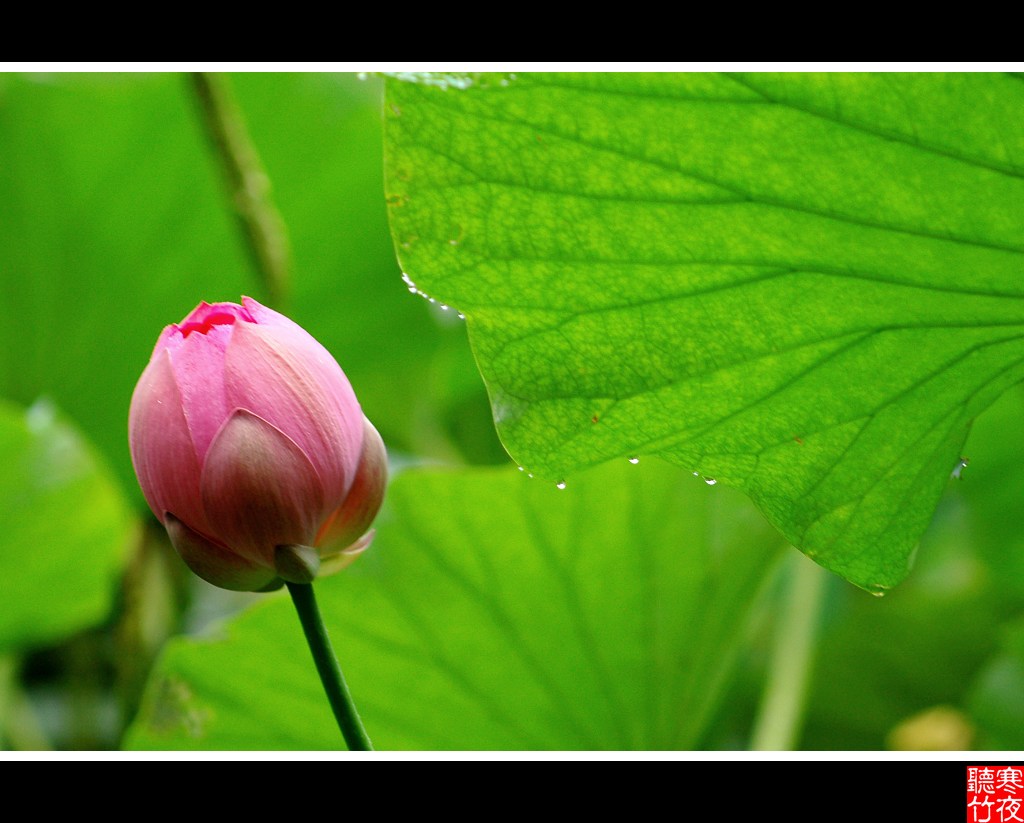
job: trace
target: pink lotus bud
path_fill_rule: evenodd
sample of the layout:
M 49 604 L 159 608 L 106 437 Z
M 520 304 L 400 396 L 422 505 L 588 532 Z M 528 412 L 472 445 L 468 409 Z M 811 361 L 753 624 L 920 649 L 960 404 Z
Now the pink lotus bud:
M 178 553 L 197 575 L 219 587 L 247 592 L 274 588 L 284 579 L 305 583 L 317 570 L 319 557 L 325 570 L 346 566 L 373 538 L 368 529 L 382 502 L 386 480 L 386 451 L 377 432 L 363 414 L 347 378 L 329 352 L 297 324 L 245 296 L 241 303 L 201 304 L 180 323 L 165 327 L 133 394 L 129 417 L 129 439 L 134 467 L 147 503 L 166 528 Z

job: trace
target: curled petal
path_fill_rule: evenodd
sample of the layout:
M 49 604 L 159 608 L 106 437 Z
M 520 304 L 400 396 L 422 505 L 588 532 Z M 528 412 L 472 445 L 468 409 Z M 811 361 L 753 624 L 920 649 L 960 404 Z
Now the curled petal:
M 301 328 L 287 321 L 288 326 L 236 323 L 226 352 L 224 382 L 227 399 L 230 407 L 248 409 L 290 437 L 314 465 L 320 477 L 326 500 L 342 501 L 351 484 L 362 445 L 362 413 L 350 384 L 333 357 Z
M 273 568 L 275 547 L 284 544 L 311 544 L 325 509 L 322 487 L 315 469 L 302 451 L 289 437 L 260 417 L 244 408 L 235 411 L 215 437 L 208 452 L 201 478 L 202 502 L 214 536 L 230 548 L 253 562 Z
M 325 557 L 344 549 L 352 544 L 370 527 L 378 512 L 383 500 L 387 482 L 387 452 L 380 435 L 370 421 L 364 417 L 363 447 L 353 484 L 343 504 L 335 510 L 321 528 L 317 538 L 317 545 Z
M 217 327 L 229 326 L 240 320 L 248 322 L 257 322 L 248 308 L 229 302 L 210 304 L 203 300 L 180 324 L 175 324 L 174 328 L 185 338 L 196 332 L 204 336 Z
M 212 542 L 190 528 L 168 511 L 163 519 L 172 544 L 182 559 L 196 575 L 216 586 L 235 591 L 260 591 L 276 579 L 275 570 L 254 563 Z
M 355 542 L 343 550 L 322 559 L 318 576 L 323 577 L 332 575 L 348 567 L 370 546 L 376 533 L 376 529 L 370 529 Z
M 314 340 L 311 335 L 287 317 L 271 309 L 264 306 L 251 297 L 243 296 L 241 309 L 245 311 L 254 322 L 260 325 L 292 330 L 296 330 L 303 335 Z

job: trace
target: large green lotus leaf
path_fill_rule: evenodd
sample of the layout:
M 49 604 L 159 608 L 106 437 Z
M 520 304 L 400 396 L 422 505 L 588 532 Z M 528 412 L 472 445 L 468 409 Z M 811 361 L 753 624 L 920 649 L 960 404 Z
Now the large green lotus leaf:
M 1012 75 L 974 74 L 610 74 L 392 78 L 386 83 L 386 183 L 393 235 L 403 268 L 419 289 L 465 313 L 500 435 L 515 460 L 540 476 L 571 479 L 581 468 L 615 456 L 655 454 L 747 492 L 782 533 L 815 560 L 865 588 L 880 592 L 901 580 L 953 469 L 973 418 L 1024 375 L 1024 181 L 1023 83 Z
M 626 461 L 581 473 L 564 491 L 509 469 L 410 470 L 395 479 L 373 548 L 344 574 L 315 583 L 325 620 L 370 735 L 379 749 L 471 750 L 688 749 L 697 747 L 731 674 L 759 591 L 781 553 L 778 538 L 746 500 L 731 490 L 708 487 L 685 472 L 655 460 L 631 467 Z M 343 749 L 288 597 L 273 595 L 228 623 L 221 638 L 176 640 L 165 650 L 128 746 L 147 749 Z
M 97 623 L 107 615 L 116 594 L 116 580 L 134 529 L 130 508 L 112 472 L 74 428 L 58 418 L 51 404 L 39 401 L 27 410 L 7 403 L 0 403 L 0 513 L 0 577 L 4 582 L 3 606 L 0 610 L 0 654 L 54 640 Z

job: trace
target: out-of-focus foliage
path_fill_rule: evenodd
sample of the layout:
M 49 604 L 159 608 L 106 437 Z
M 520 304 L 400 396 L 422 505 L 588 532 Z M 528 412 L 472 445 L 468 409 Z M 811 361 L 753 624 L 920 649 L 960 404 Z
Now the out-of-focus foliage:
M 27 410 L 0 402 L 0 488 L 0 578 L 6 582 L 0 618 L 0 655 L 27 646 L 53 641 L 105 619 L 117 592 L 118 576 L 133 532 L 131 510 L 109 467 L 57 413 L 51 404 L 41 400 Z

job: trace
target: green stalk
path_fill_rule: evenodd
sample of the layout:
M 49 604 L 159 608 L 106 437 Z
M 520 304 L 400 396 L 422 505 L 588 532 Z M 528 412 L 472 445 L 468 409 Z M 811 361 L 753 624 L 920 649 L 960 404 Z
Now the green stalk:
M 750 748 L 756 751 L 791 751 L 799 740 L 818 626 L 829 575 L 824 569 L 795 551 L 789 582 L 789 590 L 781 617 L 777 624 L 765 688 L 752 734 Z
M 339 727 L 350 751 L 372 751 L 373 747 L 361 721 L 323 623 L 315 598 L 312 584 L 287 582 L 287 586 L 295 606 L 318 672 Z
M 193 73 L 191 77 L 193 91 L 199 103 L 205 128 L 223 173 L 225 184 L 255 268 L 262 281 L 271 305 L 279 309 L 287 296 L 291 268 L 290 249 L 284 222 L 271 197 L 271 186 L 231 90 L 227 76 L 214 73 Z

